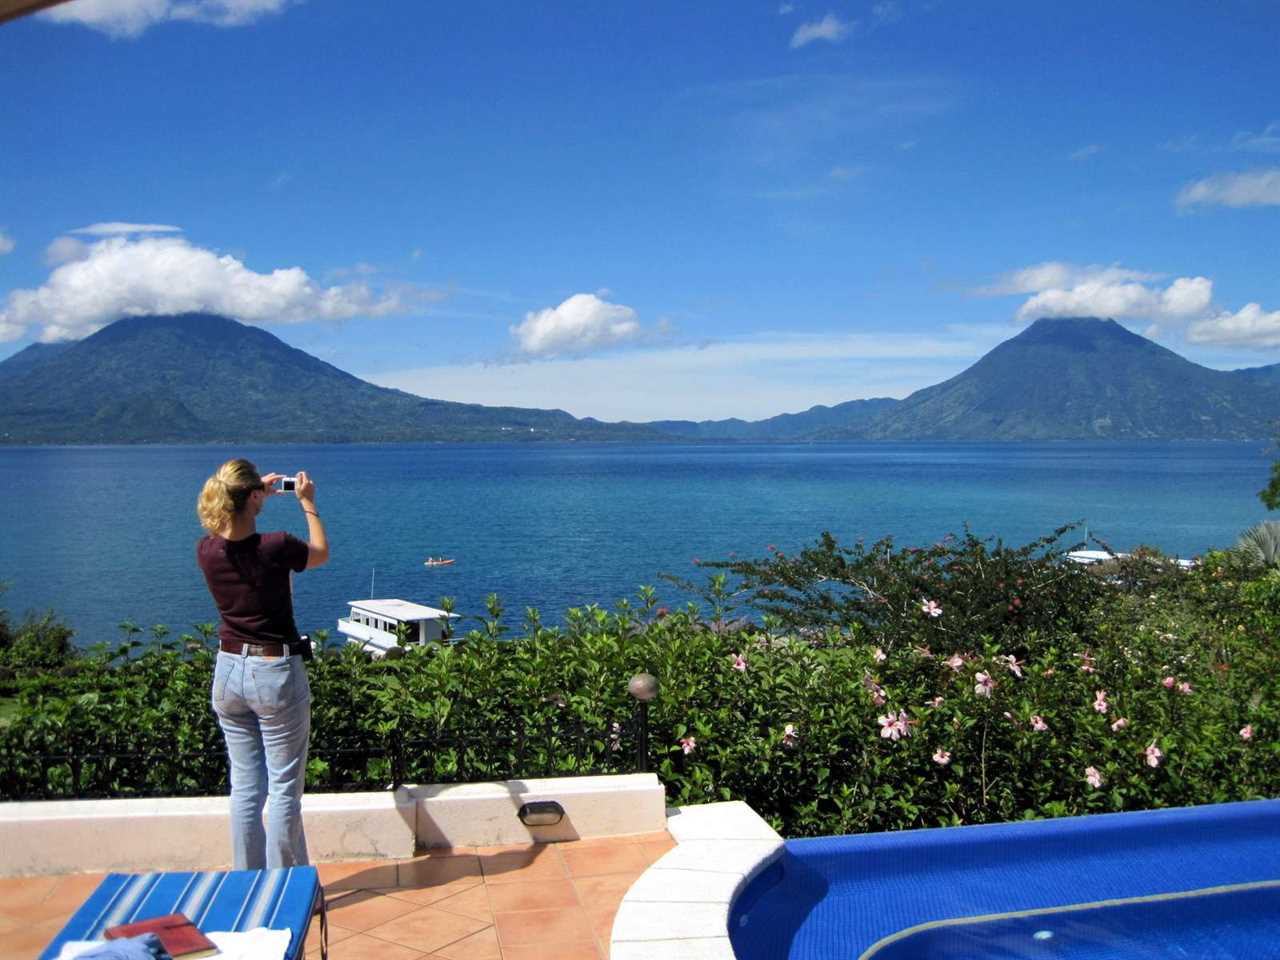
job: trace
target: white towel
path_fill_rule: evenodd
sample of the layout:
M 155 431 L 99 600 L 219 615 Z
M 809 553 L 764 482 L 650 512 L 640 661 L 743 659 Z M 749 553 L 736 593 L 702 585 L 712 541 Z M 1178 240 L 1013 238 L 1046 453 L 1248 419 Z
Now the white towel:
M 283 960 L 291 939 L 291 931 L 260 927 L 248 931 L 234 932 L 205 931 L 205 935 L 219 948 L 221 960 Z M 101 940 L 91 941 L 69 941 L 63 945 L 58 960 L 69 960 L 105 942 Z

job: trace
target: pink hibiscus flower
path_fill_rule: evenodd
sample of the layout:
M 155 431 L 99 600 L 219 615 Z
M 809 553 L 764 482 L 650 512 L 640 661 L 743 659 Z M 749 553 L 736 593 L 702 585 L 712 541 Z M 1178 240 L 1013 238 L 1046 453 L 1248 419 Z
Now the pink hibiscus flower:
M 895 741 L 901 738 L 910 736 L 907 713 L 903 712 L 896 713 L 891 712 L 887 715 L 878 717 L 877 721 L 881 728 L 880 733 L 881 738 L 886 738 Z
M 1095 692 L 1095 699 L 1093 705 L 1093 709 L 1100 714 L 1107 714 L 1109 707 L 1106 690 L 1099 690 Z
M 931 618 L 936 618 L 941 616 L 943 612 L 942 608 L 935 600 L 927 599 L 921 602 L 921 611 L 927 616 Z
M 785 725 L 782 740 L 783 747 L 792 748 L 798 744 L 799 736 L 796 726 L 789 723 Z
M 733 655 L 733 661 L 732 668 L 737 671 L 744 672 L 747 670 L 747 662 L 745 656 L 740 653 Z
M 983 697 L 990 697 L 994 686 L 994 681 L 989 674 L 982 672 L 978 672 L 975 676 L 975 682 L 974 691 L 976 695 Z
M 1044 732 L 1049 729 L 1048 725 L 1040 715 L 1032 715 L 1030 721 L 1032 729 L 1037 732 Z
M 1130 724 L 1126 717 L 1117 718 L 1111 725 L 1112 732 L 1118 732 L 1126 728 Z
M 1008 669 L 1018 678 L 1022 678 L 1023 674 L 1021 669 L 1022 663 L 1016 659 L 1014 655 L 1007 655 L 996 658 L 1005 663 Z
M 1165 754 L 1157 747 L 1154 741 L 1144 751 L 1146 762 L 1149 767 L 1155 768 L 1159 766 Z
M 1188 682 L 1183 681 L 1177 684 L 1177 689 L 1180 694 L 1184 695 L 1188 695 L 1192 693 L 1193 689 L 1192 685 Z
M 880 647 L 876 647 L 874 650 L 872 655 L 875 662 L 880 663 L 884 662 L 887 658 L 887 656 Z
M 955 672 L 959 672 L 964 666 L 965 662 L 963 657 L 958 654 L 954 654 L 943 663 Z
M 697 746 L 696 738 L 691 736 L 680 739 L 680 744 L 683 751 L 686 755 L 690 754 L 696 750 Z
M 1085 780 L 1090 786 L 1096 789 L 1101 788 L 1104 782 L 1103 778 L 1099 770 L 1092 766 L 1085 768 Z
M 939 747 L 933 754 L 932 761 L 941 766 L 947 766 L 951 761 L 951 753 Z
M 1239 737 L 1245 741 L 1250 741 L 1253 736 L 1253 728 L 1250 723 L 1239 730 Z
M 1161 683 L 1165 689 L 1173 689 L 1177 682 L 1175 677 L 1171 676 L 1167 676 L 1162 679 Z

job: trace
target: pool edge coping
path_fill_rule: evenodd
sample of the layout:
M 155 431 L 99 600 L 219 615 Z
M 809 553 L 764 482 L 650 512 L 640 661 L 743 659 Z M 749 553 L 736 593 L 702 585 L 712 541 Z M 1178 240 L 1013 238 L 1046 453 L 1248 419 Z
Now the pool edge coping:
M 610 957 L 619 960 L 737 960 L 729 936 L 729 915 L 734 901 L 751 880 L 781 855 L 785 841 L 750 806 L 738 800 L 667 809 L 667 829 L 677 844 L 638 877 L 621 901 L 611 931 Z

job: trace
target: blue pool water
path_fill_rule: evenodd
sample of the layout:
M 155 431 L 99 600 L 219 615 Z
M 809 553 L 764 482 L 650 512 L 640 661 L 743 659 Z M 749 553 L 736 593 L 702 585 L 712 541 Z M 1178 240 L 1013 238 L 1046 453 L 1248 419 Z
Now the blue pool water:
M 1151 960 L 1168 957 L 1201 960 L 1263 960 L 1280 956 L 1280 799 L 1191 808 L 994 825 L 789 841 L 782 857 L 750 882 L 730 911 L 730 935 L 739 960 L 1088 960 Z
M 1280 881 L 1270 883 L 1197 891 L 1154 900 L 1144 899 L 972 921 L 927 926 L 871 947 L 862 955 L 867 960 L 958 960 L 979 957 L 989 960 L 1111 960 L 1118 958 L 1194 958 L 1198 960 L 1238 960 L 1280 955 Z

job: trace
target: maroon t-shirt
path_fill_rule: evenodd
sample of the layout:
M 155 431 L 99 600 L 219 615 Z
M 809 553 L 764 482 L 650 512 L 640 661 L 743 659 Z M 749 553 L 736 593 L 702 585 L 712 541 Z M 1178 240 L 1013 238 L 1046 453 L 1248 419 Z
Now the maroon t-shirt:
M 221 616 L 220 640 L 258 644 L 297 643 L 300 639 L 293 614 L 290 571 L 300 572 L 307 567 L 309 547 L 306 543 L 285 532 L 256 533 L 242 540 L 232 541 L 216 535 L 205 536 L 197 544 L 197 560 Z

